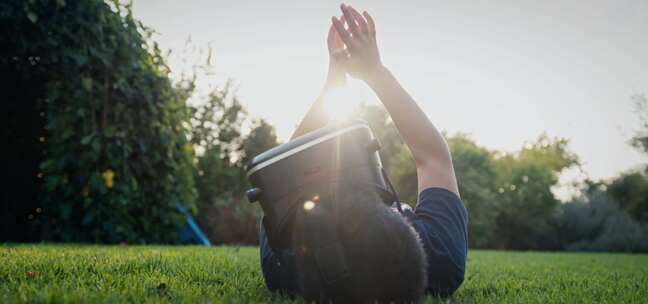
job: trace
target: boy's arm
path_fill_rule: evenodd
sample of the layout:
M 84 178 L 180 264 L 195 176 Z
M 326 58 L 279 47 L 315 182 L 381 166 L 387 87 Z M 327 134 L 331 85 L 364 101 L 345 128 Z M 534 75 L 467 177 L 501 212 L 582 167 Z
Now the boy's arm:
M 380 99 L 389 113 L 397 128 L 410 150 L 416 163 L 418 182 L 418 191 L 420 192 L 427 188 L 434 187 L 439 187 L 447 189 L 459 195 L 456 179 L 448 146 L 443 136 L 432 123 L 409 94 L 402 88 L 396 79 L 387 69 L 383 68 L 368 77 L 367 82 Z
M 327 41 L 329 52 L 329 68 L 326 82 L 319 96 L 302 119 L 297 128 L 291 136 L 291 140 L 302 135 L 328 125 L 329 119 L 324 110 L 324 102 L 326 94 L 331 88 L 344 86 L 346 83 L 346 73 L 343 66 L 343 61 L 346 56 L 344 49 L 343 43 L 339 36 L 331 25 L 329 31 Z
M 415 101 L 401 86 L 397 80 L 382 64 L 377 46 L 374 21 L 366 11 L 361 15 L 353 8 L 343 4 L 341 7 L 348 26 L 346 30 L 342 21 L 334 17 L 332 19 L 333 25 L 345 44 L 349 54 L 346 66 L 349 73 L 353 76 L 364 80 L 375 92 L 389 113 L 397 128 L 411 152 L 416 162 L 419 192 L 429 187 L 442 187 L 459 195 L 456 179 L 448 146 L 444 138 L 423 112 Z

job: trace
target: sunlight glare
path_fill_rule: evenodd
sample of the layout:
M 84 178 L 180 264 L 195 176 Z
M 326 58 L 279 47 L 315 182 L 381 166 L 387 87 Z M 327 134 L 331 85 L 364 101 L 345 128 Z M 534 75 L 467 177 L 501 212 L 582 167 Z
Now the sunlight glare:
M 330 88 L 324 97 L 324 110 L 328 118 L 332 121 L 343 121 L 351 118 L 358 108 L 360 103 L 359 100 L 360 98 L 354 94 L 350 88 L 345 86 L 345 87 Z

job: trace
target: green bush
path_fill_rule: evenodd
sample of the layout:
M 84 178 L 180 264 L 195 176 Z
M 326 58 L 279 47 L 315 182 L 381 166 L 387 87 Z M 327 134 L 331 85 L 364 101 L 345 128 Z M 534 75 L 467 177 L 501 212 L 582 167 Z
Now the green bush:
M 190 112 L 185 103 L 186 94 L 170 82 L 164 61 L 156 44 L 149 42 L 151 32 L 133 17 L 129 6 L 124 6 L 115 1 L 108 3 L 98 0 L 79 1 L 15 0 L 0 3 L 0 23 L 4 26 L 2 44 L 7 54 L 11 54 L 16 71 L 30 76 L 24 79 L 37 80 L 30 85 L 37 98 L 17 101 L 36 103 L 35 109 L 43 112 L 45 119 L 45 155 L 38 174 L 42 181 L 42 213 L 38 219 L 41 224 L 43 240 L 86 242 L 173 242 L 181 219 L 174 209 L 178 200 L 194 210 L 195 193 L 191 160 L 192 148 L 186 137 Z
M 246 111 L 237 98 L 231 84 L 227 83 L 224 87 L 213 90 L 204 101 L 193 109 L 191 141 L 197 152 L 195 178 L 198 194 L 198 221 L 213 244 L 257 244 L 260 219 L 263 214 L 258 204 L 248 204 L 244 194 L 249 187 L 246 177 L 246 165 L 253 157 L 278 144 L 274 128 L 263 120 L 258 119 L 250 121 Z M 241 131 L 245 127 L 250 127 L 250 132 L 244 135 Z
M 604 251 L 627 252 L 648 252 L 648 224 L 637 221 L 619 207 L 618 203 L 607 193 L 598 189 L 591 189 L 587 193 L 571 202 L 561 205 L 555 221 L 555 235 L 561 242 L 564 250 L 581 251 Z

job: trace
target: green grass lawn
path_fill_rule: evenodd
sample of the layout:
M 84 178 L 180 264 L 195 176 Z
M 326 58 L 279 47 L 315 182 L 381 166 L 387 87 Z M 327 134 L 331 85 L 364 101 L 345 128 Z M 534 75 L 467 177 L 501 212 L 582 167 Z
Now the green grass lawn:
M 0 245 L 0 303 L 27 302 L 180 302 L 188 303 L 205 302 L 229 303 L 262 302 L 298 303 L 302 302 L 268 292 L 265 288 L 259 266 L 258 249 L 253 247 L 222 247 L 216 248 L 194 247 L 123 246 L 23 245 Z M 648 255 L 509 252 L 479 251 L 470 251 L 466 281 L 456 294 L 446 301 L 452 303 L 514 302 L 561 303 L 590 302 L 603 303 L 648 303 Z M 439 302 L 439 299 L 427 298 L 425 302 Z

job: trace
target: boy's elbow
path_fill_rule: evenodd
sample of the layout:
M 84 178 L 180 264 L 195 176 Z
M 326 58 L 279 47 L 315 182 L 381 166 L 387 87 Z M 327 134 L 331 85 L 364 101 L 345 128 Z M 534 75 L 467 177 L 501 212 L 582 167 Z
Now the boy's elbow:
M 443 297 L 448 297 L 452 295 L 461 285 L 464 281 L 465 277 L 465 268 L 460 267 L 449 262 L 440 273 L 430 275 L 428 285 L 428 293 L 434 296 Z
M 459 267 L 453 267 L 454 269 L 452 270 L 448 280 L 448 296 L 452 295 L 461 285 L 464 281 L 465 277 L 465 269 L 463 269 Z

